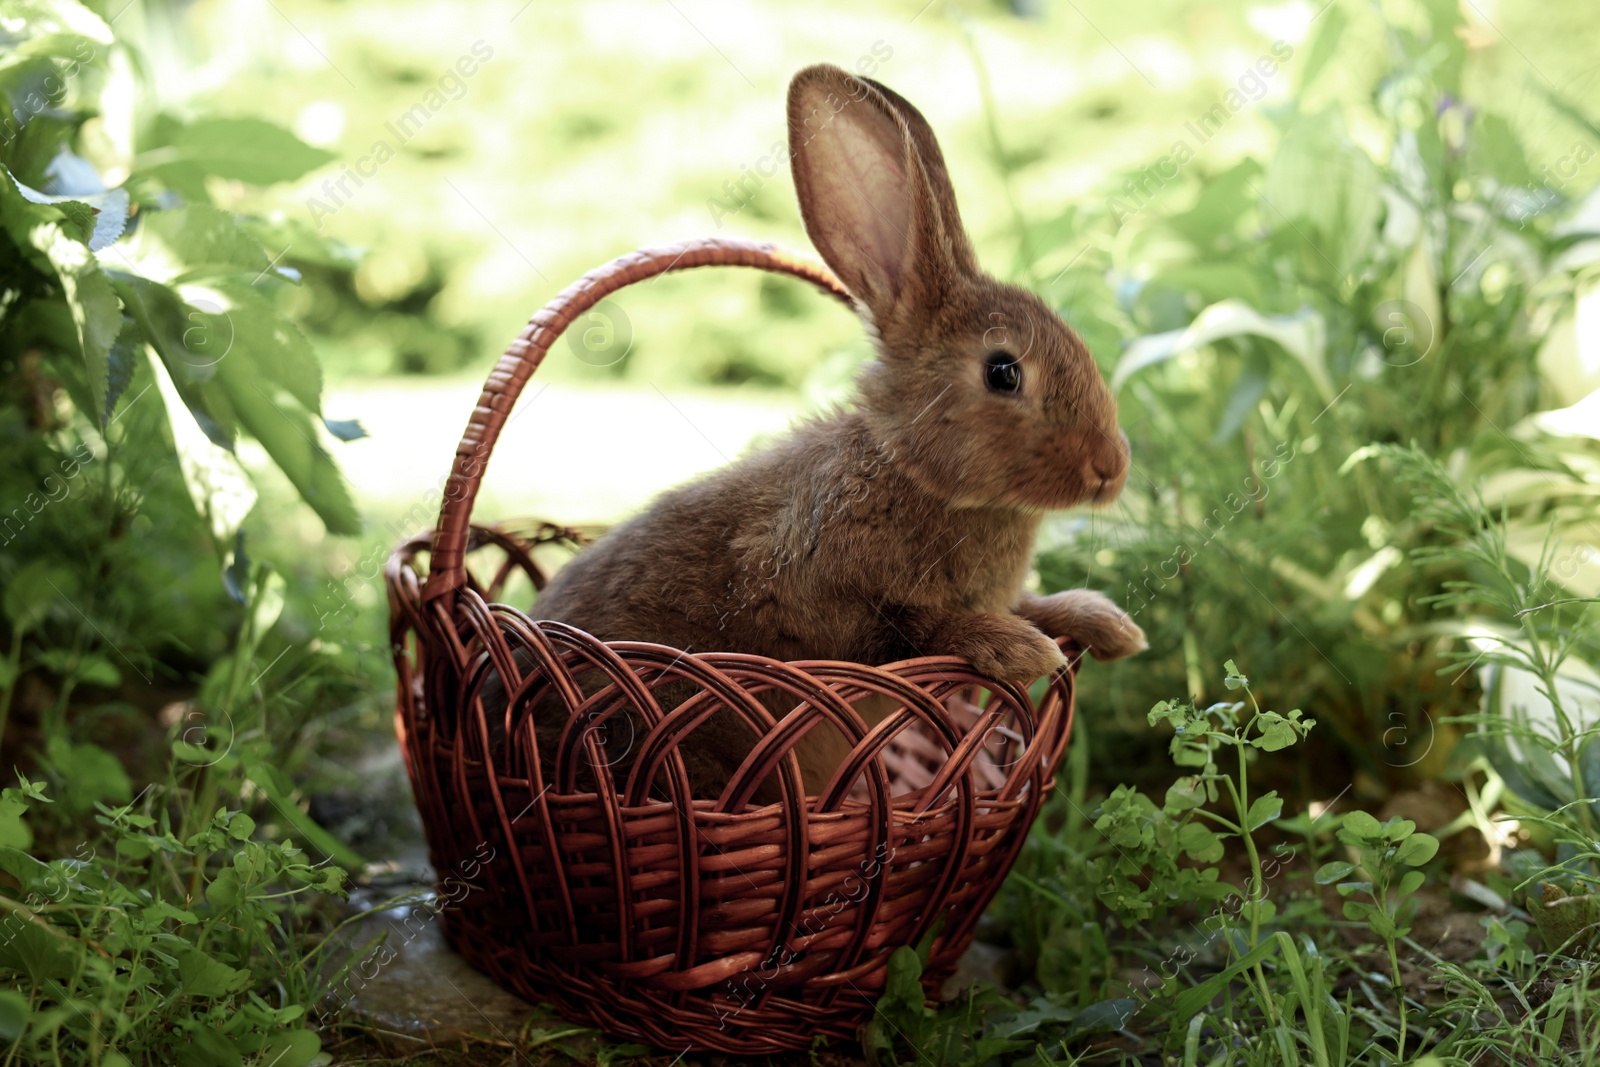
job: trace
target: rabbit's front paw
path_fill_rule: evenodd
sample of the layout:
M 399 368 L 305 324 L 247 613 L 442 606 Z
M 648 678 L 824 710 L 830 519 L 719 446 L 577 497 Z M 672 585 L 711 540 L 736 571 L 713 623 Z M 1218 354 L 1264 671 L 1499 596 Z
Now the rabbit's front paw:
M 943 651 L 967 658 L 980 674 L 1002 681 L 1025 685 L 1067 666 L 1067 660 L 1055 643 L 1027 620 L 1015 615 L 980 614 L 963 618 L 951 627 Z
M 1099 660 L 1106 661 L 1122 658 L 1145 650 L 1148 646 L 1143 631 L 1121 607 L 1099 592 L 1085 589 L 1072 589 L 1041 597 L 1030 597 L 1022 606 L 1022 614 L 1048 633 L 1071 638 Z

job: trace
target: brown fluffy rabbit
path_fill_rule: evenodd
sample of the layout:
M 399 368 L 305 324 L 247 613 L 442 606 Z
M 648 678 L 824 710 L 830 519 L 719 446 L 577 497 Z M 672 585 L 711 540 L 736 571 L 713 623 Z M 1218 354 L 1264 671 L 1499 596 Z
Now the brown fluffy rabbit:
M 1069 636 L 1103 660 L 1145 649 L 1142 631 L 1107 597 L 1081 588 L 1042 597 L 1024 589 L 1037 528 L 1045 511 L 1113 500 L 1123 485 L 1130 459 L 1113 398 L 1081 340 L 1037 296 L 983 274 L 968 242 L 938 144 L 924 117 L 893 90 L 821 64 L 797 73 L 788 94 L 789 149 L 802 216 L 815 247 L 853 295 L 879 353 L 862 371 L 856 404 L 804 422 L 776 444 L 660 497 L 642 514 L 615 528 L 560 571 L 536 603 L 534 616 L 569 623 L 608 641 L 647 640 L 685 650 L 750 652 L 782 660 L 831 659 L 884 663 L 913 656 L 957 654 L 996 679 L 1026 684 L 1065 665 L 1053 637 Z M 755 740 L 730 712 L 709 719 L 681 748 L 696 796 L 715 797 Z M 822 723 L 795 746 L 808 792 L 821 790 L 850 748 L 841 733 Z M 631 738 L 613 747 L 616 774 L 629 767 Z M 538 722 L 545 757 L 563 722 Z M 779 718 L 795 702 L 768 702 Z M 662 690 L 663 707 L 685 699 Z

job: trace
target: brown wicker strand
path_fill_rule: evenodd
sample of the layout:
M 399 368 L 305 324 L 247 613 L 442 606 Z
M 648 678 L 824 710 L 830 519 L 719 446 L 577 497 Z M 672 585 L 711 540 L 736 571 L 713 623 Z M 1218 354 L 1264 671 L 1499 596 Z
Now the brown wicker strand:
M 423 596 L 431 600 L 448 594 L 463 583 L 463 557 L 471 512 L 489 456 L 522 389 L 554 343 L 572 321 L 618 289 L 666 273 L 706 266 L 745 266 L 786 274 L 809 282 L 846 303 L 854 302 L 842 285 L 825 268 L 795 258 L 766 244 L 724 239 L 698 239 L 671 246 L 640 250 L 593 270 L 563 291 L 533 318 L 491 371 L 456 453 L 453 470 L 446 483 L 443 510 L 434 536 L 430 572 Z

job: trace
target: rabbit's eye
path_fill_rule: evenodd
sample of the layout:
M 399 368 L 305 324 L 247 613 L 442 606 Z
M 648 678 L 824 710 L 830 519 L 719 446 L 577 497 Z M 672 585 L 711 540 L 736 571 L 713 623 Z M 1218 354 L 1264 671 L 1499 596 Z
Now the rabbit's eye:
M 985 367 L 985 383 L 991 391 L 1003 393 L 1014 393 L 1020 390 L 1022 383 L 1022 365 L 1017 358 L 1004 351 L 995 351 L 987 357 Z

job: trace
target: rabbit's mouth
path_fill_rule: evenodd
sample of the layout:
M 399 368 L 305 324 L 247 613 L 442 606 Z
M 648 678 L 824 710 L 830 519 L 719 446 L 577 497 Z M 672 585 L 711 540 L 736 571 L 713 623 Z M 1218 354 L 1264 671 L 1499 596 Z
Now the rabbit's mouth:
M 1096 506 L 1108 506 L 1115 501 L 1122 487 L 1122 479 L 1115 479 L 1101 478 L 1099 485 L 1091 497 L 1091 503 Z
M 1089 499 L 1094 506 L 1106 506 L 1113 502 L 1124 487 L 1131 464 L 1131 443 L 1125 431 L 1117 428 L 1117 444 L 1121 446 L 1110 456 L 1103 455 L 1087 463 L 1086 480 L 1094 487 Z

